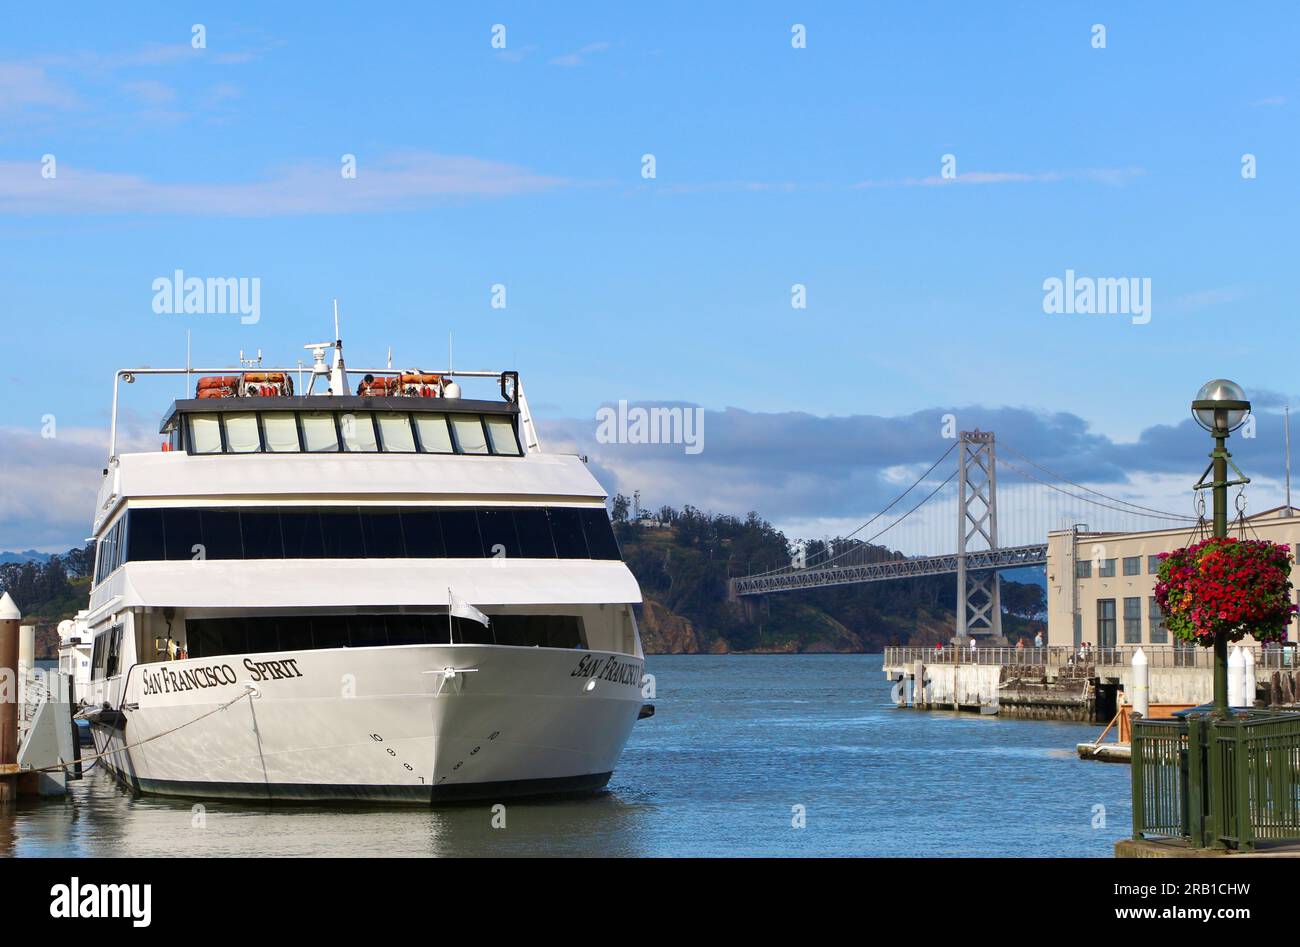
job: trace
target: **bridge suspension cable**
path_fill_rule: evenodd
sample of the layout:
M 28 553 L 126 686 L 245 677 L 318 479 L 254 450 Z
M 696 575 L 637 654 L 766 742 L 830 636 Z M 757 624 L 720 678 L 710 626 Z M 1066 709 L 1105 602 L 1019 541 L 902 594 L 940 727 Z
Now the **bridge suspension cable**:
M 1022 460 L 1053 478 L 1081 490 L 1144 513 L 1163 518 L 1174 520 L 1195 521 L 1196 517 L 1156 509 L 1111 496 L 1094 489 L 1075 482 L 1033 460 L 1009 445 L 1003 443 L 1002 449 L 1012 453 Z M 1058 490 L 1054 485 L 1019 470 L 1003 457 L 1002 462 L 1028 477 Z M 1093 502 L 1083 498 L 1075 497 L 1086 502 Z
M 837 538 L 840 542 L 849 540 L 868 527 L 900 502 L 929 477 L 931 473 L 951 455 L 956 446 L 955 441 L 934 463 L 900 494 L 873 516 L 846 536 Z M 931 492 L 926 498 L 889 526 L 874 535 L 870 539 L 861 541 L 864 546 L 881 534 L 901 522 L 932 497 L 940 489 L 952 480 L 956 473 L 955 470 L 936 490 Z M 784 566 L 779 568 L 757 573 L 753 577 L 771 575 L 787 571 L 793 566 Z M 842 556 L 860 547 L 855 547 L 841 554 Z M 834 559 L 818 560 L 819 563 L 834 561 Z

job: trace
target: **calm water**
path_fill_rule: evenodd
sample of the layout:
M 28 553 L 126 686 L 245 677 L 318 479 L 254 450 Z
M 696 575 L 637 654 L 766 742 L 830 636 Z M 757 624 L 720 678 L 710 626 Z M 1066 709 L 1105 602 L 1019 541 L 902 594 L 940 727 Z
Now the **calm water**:
M 192 827 L 191 802 L 125 794 L 103 772 L 76 783 L 63 801 L 24 802 L 14 813 L 0 816 L 0 853 L 24 856 L 252 855 L 628 855 L 1110 856 L 1112 842 L 1128 833 L 1129 767 L 1079 761 L 1073 746 L 1099 732 L 1095 726 L 892 709 L 879 655 L 807 656 L 656 656 L 648 663 L 657 680 L 656 717 L 640 722 L 606 794 L 590 800 L 508 804 L 506 829 L 492 829 L 487 806 L 444 810 L 269 808 L 210 803 L 203 828 Z M 792 806 L 806 810 L 806 828 L 792 828 Z M 1096 805 L 1105 806 L 1105 828 L 1093 828 Z

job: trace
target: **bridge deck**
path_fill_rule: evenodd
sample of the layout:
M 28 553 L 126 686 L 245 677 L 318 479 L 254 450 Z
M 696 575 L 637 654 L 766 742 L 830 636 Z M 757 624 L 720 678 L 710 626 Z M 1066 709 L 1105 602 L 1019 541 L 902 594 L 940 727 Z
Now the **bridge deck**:
M 884 561 L 866 564 L 797 569 L 766 575 L 750 576 L 730 579 L 732 596 L 760 594 L 839 585 L 956 573 L 958 569 L 958 555 L 954 553 L 937 556 Z M 1028 545 L 970 552 L 966 554 L 966 569 L 972 572 L 1007 569 L 1046 564 L 1047 544 Z

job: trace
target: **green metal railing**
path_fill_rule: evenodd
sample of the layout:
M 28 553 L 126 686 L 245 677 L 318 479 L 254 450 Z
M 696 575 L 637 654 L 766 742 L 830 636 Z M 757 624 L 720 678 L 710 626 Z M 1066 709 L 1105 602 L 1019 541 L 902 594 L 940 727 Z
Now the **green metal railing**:
M 1237 710 L 1224 720 L 1202 713 L 1179 719 L 1134 719 L 1132 733 L 1133 837 L 1183 838 L 1194 847 L 1228 847 L 1251 851 L 1260 840 L 1300 839 L 1300 713 Z

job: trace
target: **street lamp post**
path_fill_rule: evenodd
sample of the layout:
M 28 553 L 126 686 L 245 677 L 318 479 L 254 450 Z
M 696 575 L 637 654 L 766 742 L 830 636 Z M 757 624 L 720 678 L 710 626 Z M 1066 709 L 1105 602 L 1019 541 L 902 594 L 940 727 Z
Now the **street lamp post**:
M 1250 482 L 1232 462 L 1225 444 L 1229 434 L 1244 423 L 1252 408 L 1241 386 L 1225 379 L 1215 379 L 1202 386 L 1191 406 L 1194 419 L 1214 437 L 1215 447 L 1210 456 L 1211 461 L 1195 489 L 1211 489 L 1213 502 L 1213 536 L 1226 538 L 1228 531 L 1227 508 L 1227 491 L 1230 486 L 1243 485 Z M 1214 711 L 1216 715 L 1226 715 L 1228 706 L 1227 640 L 1221 635 L 1214 644 Z M 1229 465 L 1238 477 L 1228 481 Z

